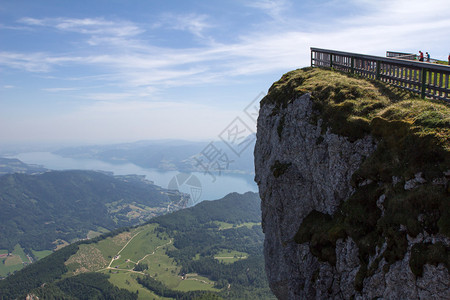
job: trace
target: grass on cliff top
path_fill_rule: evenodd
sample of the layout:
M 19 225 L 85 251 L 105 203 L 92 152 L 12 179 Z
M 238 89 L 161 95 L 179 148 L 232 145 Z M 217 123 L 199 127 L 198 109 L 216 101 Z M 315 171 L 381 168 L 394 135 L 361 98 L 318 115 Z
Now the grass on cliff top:
M 450 150 L 450 142 L 448 138 L 450 133 L 450 107 L 444 103 L 439 101 L 420 99 L 417 95 L 378 81 L 361 78 L 357 76 L 327 69 L 313 68 L 305 68 L 286 73 L 279 81 L 275 82 L 269 90 L 268 95 L 261 101 L 261 105 L 272 103 L 284 107 L 289 103 L 305 93 L 310 93 L 317 109 L 321 112 L 321 116 L 325 122 L 324 126 L 328 126 L 336 133 L 341 134 L 353 139 L 357 139 L 370 132 L 370 122 L 375 118 L 382 118 L 389 121 L 398 120 L 409 123 L 419 135 L 434 135 L 449 152 Z
M 418 170 L 422 169 L 427 170 L 424 166 L 430 159 L 445 168 L 450 168 L 450 106 L 443 102 L 419 98 L 414 94 L 378 81 L 366 79 L 357 76 L 328 69 L 314 68 L 305 68 L 286 73 L 279 81 L 274 83 L 270 89 L 267 96 L 261 101 L 261 105 L 275 104 L 272 114 L 278 114 L 281 108 L 286 108 L 289 103 L 306 93 L 310 93 L 313 101 L 315 114 L 311 119 L 312 123 L 317 124 L 318 118 L 323 120 L 322 127 L 323 131 L 329 129 L 334 133 L 347 137 L 351 142 L 363 137 L 368 134 L 372 134 L 387 143 L 393 160 L 406 162 L 402 165 L 391 166 L 390 169 L 395 168 L 391 175 L 409 177 Z M 278 133 L 281 139 L 282 125 L 279 123 Z M 366 178 L 372 177 L 366 174 Z

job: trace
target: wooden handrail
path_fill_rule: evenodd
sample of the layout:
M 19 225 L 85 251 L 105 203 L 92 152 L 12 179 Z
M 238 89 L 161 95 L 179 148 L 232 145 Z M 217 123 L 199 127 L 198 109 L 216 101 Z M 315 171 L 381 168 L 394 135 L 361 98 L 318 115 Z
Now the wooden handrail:
M 388 57 L 400 59 L 413 60 L 417 60 L 419 55 L 410 53 L 406 53 L 390 51 L 386 51 L 386 57 Z M 424 57 L 424 61 L 434 63 L 436 63 L 440 61 L 439 59 L 431 58 L 430 56 L 429 61 L 425 55 Z
M 438 70 L 446 71 L 450 71 L 450 66 L 430 64 L 426 62 L 412 61 L 404 61 L 393 58 L 384 57 L 368 55 L 354 53 L 339 51 L 325 49 L 315 48 L 311 47 L 311 51 L 340 55 L 347 56 L 351 56 L 357 58 L 371 59 L 371 60 L 390 63 L 395 64 L 407 66 L 415 66 L 421 68 L 423 67 L 423 64 L 428 64 L 427 68 L 432 68 Z
M 358 74 L 365 77 L 376 79 L 419 94 L 423 98 L 427 97 L 431 98 L 444 100 L 450 103 L 450 91 L 449 86 L 450 66 L 436 64 L 388 57 L 383 57 L 346 52 L 311 47 L 311 66 L 316 67 L 331 67 L 335 69 L 352 73 Z

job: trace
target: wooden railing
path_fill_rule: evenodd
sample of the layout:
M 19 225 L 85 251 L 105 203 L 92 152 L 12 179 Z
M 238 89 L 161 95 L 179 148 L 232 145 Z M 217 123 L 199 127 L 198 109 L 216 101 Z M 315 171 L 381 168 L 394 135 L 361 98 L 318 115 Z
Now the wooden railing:
M 382 81 L 409 91 L 417 93 L 423 98 L 427 97 L 446 101 L 450 104 L 450 91 L 449 86 L 450 66 L 441 65 L 400 59 L 387 57 L 382 57 L 337 51 L 317 48 L 311 48 L 311 66 L 316 67 L 330 67 L 339 70 Z
M 407 60 L 417 60 L 419 59 L 419 55 L 415 54 L 398 52 L 390 51 L 386 51 L 386 57 L 390 57 L 395 58 Z M 440 62 L 438 61 L 440 60 L 429 57 L 431 58 L 428 59 L 425 55 L 424 57 L 424 61 L 434 63 Z
M 386 57 L 398 58 L 402 59 L 411 60 L 416 60 L 418 55 L 409 53 L 396 52 L 390 51 L 386 51 Z

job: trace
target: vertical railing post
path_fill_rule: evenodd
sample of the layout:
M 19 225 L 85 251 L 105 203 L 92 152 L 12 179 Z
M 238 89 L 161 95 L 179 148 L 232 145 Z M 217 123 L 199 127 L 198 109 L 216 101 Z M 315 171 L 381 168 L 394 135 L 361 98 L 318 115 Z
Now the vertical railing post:
M 334 67 L 333 66 L 332 64 L 333 62 L 333 54 L 330 54 L 330 68 Z
M 380 66 L 381 62 L 380 61 L 376 61 L 376 79 L 379 80 L 380 80 L 380 76 L 381 78 L 380 73 L 381 68 Z
M 351 73 L 354 74 L 354 57 L 351 57 Z
M 421 85 L 421 98 L 425 98 L 426 83 L 427 71 L 425 68 L 422 68 Z
M 311 51 L 311 67 L 315 66 L 313 64 L 313 55 L 314 51 Z

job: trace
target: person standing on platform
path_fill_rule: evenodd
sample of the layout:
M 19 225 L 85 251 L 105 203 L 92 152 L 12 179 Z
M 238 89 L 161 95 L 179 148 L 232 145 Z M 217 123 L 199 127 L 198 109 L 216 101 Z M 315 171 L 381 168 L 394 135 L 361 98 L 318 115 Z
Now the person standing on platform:
M 424 57 L 423 52 L 419 50 L 419 61 L 423 62 L 424 61 Z
M 425 61 L 430 62 L 430 55 L 427 51 L 426 53 L 426 58 L 427 60 Z

